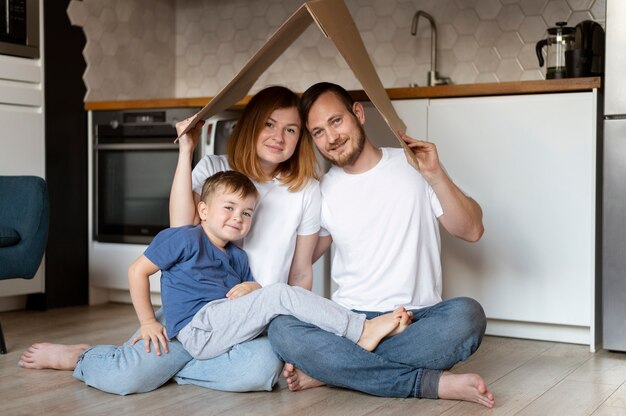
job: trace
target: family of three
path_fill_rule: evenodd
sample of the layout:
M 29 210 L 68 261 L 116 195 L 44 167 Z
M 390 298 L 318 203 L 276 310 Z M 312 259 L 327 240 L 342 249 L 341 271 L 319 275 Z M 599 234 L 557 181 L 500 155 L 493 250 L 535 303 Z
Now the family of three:
M 206 156 L 193 168 L 191 159 L 203 124 L 199 123 L 180 139 L 180 152 L 170 198 L 170 224 L 129 269 L 130 291 L 142 328 L 122 346 L 34 344 L 20 358 L 21 367 L 73 370 L 76 378 L 107 393 L 124 394 L 152 391 L 173 378 L 180 384 L 192 384 L 224 391 L 271 390 L 281 373 L 293 392 L 326 384 L 381 396 L 464 400 L 494 407 L 494 397 L 479 374 L 455 374 L 448 370 L 477 351 L 487 324 L 481 305 L 469 298 L 442 299 L 439 225 L 461 240 L 477 241 L 483 232 L 481 207 L 458 188 L 442 168 L 435 145 L 399 134 L 418 160 L 414 168 L 401 149 L 375 148 L 366 136 L 364 108 L 341 87 L 330 83 L 317 83 L 299 97 L 285 87 L 269 87 L 257 93 L 248 104 L 227 143 L 227 156 Z M 337 287 L 330 301 L 308 292 L 312 286 L 312 264 L 334 243 L 331 276 Z M 163 309 L 155 314 L 149 301 L 147 276 L 161 269 Z M 333 165 L 318 183 L 314 145 Z M 184 120 L 177 126 L 181 132 L 189 122 Z

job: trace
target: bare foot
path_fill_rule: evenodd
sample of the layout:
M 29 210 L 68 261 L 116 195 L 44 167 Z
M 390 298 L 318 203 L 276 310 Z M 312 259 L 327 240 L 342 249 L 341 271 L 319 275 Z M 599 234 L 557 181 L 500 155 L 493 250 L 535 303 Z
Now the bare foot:
M 68 370 L 74 370 L 79 356 L 87 349 L 91 347 L 89 344 L 75 344 L 71 345 L 44 343 L 36 343 L 27 349 L 20 358 L 18 365 L 24 368 L 33 369 L 45 369 Z
M 409 316 L 405 308 L 404 307 L 400 307 L 393 312 L 382 315 L 370 320 L 365 320 L 363 331 L 360 338 L 357 343 L 361 347 L 368 351 L 373 351 L 378 345 L 382 339 L 392 334 L 394 335 L 403 331 L 408 325 L 408 324 L 401 328 L 400 327 L 400 321 L 408 322 Z
M 492 409 L 495 404 L 495 399 L 493 393 L 488 390 L 485 382 L 478 374 L 454 374 L 444 370 L 439 381 L 438 394 L 440 399 L 461 400 L 478 403 Z
M 391 332 L 387 335 L 388 337 L 396 335 L 404 331 L 409 325 L 413 323 L 413 312 L 405 310 L 404 307 L 396 309 L 395 313 L 401 310 L 404 310 L 400 312 L 400 322 L 397 328 Z
M 325 385 L 326 384 L 309 376 L 300 370 L 294 367 L 294 365 L 289 363 L 285 363 L 283 370 L 283 375 L 287 381 L 288 387 L 290 391 L 300 391 Z

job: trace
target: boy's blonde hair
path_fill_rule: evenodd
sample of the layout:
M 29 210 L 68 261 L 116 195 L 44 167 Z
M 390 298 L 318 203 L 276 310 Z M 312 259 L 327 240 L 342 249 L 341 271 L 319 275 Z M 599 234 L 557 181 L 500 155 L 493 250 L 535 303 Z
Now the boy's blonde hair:
M 295 108 L 298 112 L 299 104 L 299 98 L 294 92 L 287 88 L 280 86 L 272 86 L 259 91 L 247 104 L 227 143 L 227 149 L 228 161 L 231 168 L 243 173 L 250 178 L 258 182 L 266 180 L 256 153 L 256 144 L 259 134 L 274 111 L 278 109 Z M 305 128 L 304 122 L 301 120 L 300 136 L 293 155 L 287 160 L 278 165 L 274 174 L 283 183 L 287 185 L 290 191 L 297 191 L 307 184 L 310 179 L 317 179 L 318 164 L 311 139 Z
M 248 177 L 241 173 L 232 170 L 218 172 L 207 178 L 203 184 L 201 196 L 201 201 L 207 203 L 214 194 L 219 190 L 223 190 L 224 192 L 238 194 L 241 198 L 245 198 L 252 196 L 256 199 L 258 198 L 259 194 L 254 184 Z

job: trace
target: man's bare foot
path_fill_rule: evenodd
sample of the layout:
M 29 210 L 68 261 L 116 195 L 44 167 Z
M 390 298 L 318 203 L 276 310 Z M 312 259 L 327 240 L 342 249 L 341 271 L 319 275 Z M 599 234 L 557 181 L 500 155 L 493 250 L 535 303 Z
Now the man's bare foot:
M 44 343 L 36 343 L 29 347 L 22 355 L 19 360 L 18 365 L 24 368 L 33 369 L 45 369 L 68 370 L 74 370 L 78 359 L 85 350 L 91 347 L 89 344 L 75 344 L 71 345 Z
M 326 384 L 309 376 L 300 370 L 296 368 L 293 364 L 285 363 L 283 370 L 283 375 L 287 381 L 288 387 L 290 391 L 300 391 L 325 385 Z
M 405 308 L 401 307 L 392 312 L 388 313 L 369 320 L 365 320 L 363 331 L 360 338 L 357 343 L 361 347 L 368 351 L 373 351 L 378 345 L 382 339 L 392 334 L 395 335 L 403 331 L 409 324 L 400 327 L 401 322 L 408 322 L 410 318 Z
M 493 408 L 495 404 L 495 399 L 493 393 L 488 390 L 485 382 L 478 374 L 454 374 L 444 370 L 439 381 L 438 394 L 440 399 L 461 400 L 473 402 L 483 405 L 489 408 Z

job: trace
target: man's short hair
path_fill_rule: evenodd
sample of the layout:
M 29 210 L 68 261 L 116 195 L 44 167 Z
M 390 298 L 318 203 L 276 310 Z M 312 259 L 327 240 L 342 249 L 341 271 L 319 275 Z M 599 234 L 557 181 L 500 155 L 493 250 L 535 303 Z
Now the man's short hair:
M 328 82 L 321 82 L 315 84 L 310 87 L 302 94 L 300 102 L 300 111 L 302 119 L 306 122 L 311 108 L 317 99 L 323 94 L 327 92 L 331 92 L 335 94 L 345 106 L 349 113 L 353 114 L 353 106 L 355 102 L 351 95 L 342 86 Z
M 238 194 L 240 197 L 245 198 L 249 196 L 254 196 L 255 199 L 258 198 L 258 192 L 252 181 L 245 175 L 236 171 L 229 170 L 216 173 L 206 179 L 202 187 L 201 200 L 207 202 L 217 191 L 221 189 L 225 192 Z

